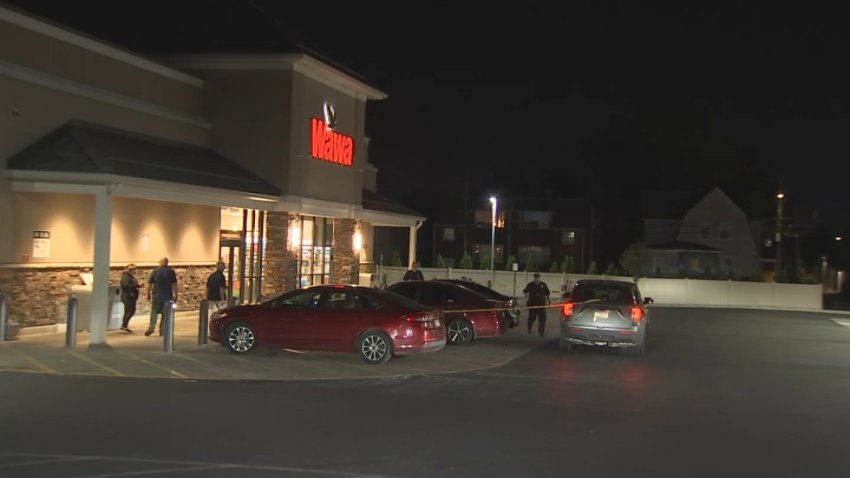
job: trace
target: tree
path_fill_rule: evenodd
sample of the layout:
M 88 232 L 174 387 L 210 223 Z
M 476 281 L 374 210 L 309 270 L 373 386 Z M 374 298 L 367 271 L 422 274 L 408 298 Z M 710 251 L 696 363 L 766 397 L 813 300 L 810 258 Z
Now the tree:
M 392 252 L 390 263 L 389 265 L 395 267 L 402 266 L 402 263 L 399 250 L 395 248 Z
M 587 274 L 591 275 L 595 275 L 598 274 L 596 262 L 592 261 L 589 266 L 587 272 Z
M 510 255 L 507 260 L 505 264 L 505 271 L 511 271 L 513 270 L 512 265 L 513 263 L 517 262 L 515 256 L 511 255 Z
M 608 266 L 605 273 L 607 275 L 619 275 L 620 273 L 619 268 L 615 262 L 611 262 Z
M 444 259 L 441 254 L 438 254 L 436 261 L 436 267 L 444 269 L 448 267 L 447 266 Z
M 644 265 L 648 260 L 648 256 L 646 252 L 646 248 L 644 242 L 638 241 L 625 249 L 620 258 L 619 262 L 624 272 L 629 275 L 635 278 L 639 277 L 643 271 Z
M 458 267 L 460 269 L 474 269 L 471 256 L 467 253 L 464 253 L 462 257 L 459 262 Z
M 481 261 L 479 265 L 479 269 L 482 270 L 489 270 L 490 268 L 490 257 L 488 256 L 484 256 Z
M 556 273 L 560 272 L 559 267 L 559 265 L 557 261 L 553 261 L 549 269 L 549 272 L 552 273 Z
M 525 260 L 526 265 L 525 270 L 529 272 L 538 272 L 538 266 L 535 259 L 533 255 L 527 253 L 526 258 L 526 262 Z
M 566 273 L 570 273 L 574 272 L 574 262 L 572 256 L 565 256 L 561 265 L 561 272 Z

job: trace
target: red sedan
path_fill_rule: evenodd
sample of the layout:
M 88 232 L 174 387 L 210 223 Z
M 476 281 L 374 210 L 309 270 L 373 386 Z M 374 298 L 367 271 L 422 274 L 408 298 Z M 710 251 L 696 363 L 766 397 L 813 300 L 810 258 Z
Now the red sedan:
M 343 285 L 320 285 L 291 291 L 263 303 L 230 307 L 215 312 L 209 321 L 209 338 L 237 354 L 248 353 L 263 345 L 302 350 L 319 350 L 357 353 L 364 362 L 371 364 L 385 363 L 393 356 L 436 351 L 446 346 L 446 331 L 442 312 L 388 291 L 366 287 Z
M 431 307 L 438 308 L 444 312 L 449 344 L 458 345 L 470 344 L 474 340 L 485 337 L 494 337 L 501 334 L 501 312 L 513 309 L 510 300 L 500 300 L 486 297 L 470 289 L 454 283 L 437 280 L 408 280 L 389 285 L 385 290 L 391 291 Z

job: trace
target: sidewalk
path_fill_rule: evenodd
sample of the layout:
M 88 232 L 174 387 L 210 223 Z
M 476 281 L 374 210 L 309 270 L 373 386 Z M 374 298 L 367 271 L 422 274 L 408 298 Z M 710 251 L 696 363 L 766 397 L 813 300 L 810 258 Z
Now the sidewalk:
M 164 339 L 156 334 L 146 338 L 143 333 L 147 326 L 147 317 L 136 316 L 131 322 L 132 335 L 118 330 L 107 332 L 107 345 L 89 345 L 87 332 L 78 332 L 75 347 L 65 347 L 65 332 L 34 335 L 19 335 L 17 339 L 0 343 L 0 371 L 35 373 L 204 380 L 262 380 L 266 381 L 371 378 L 459 372 L 499 367 L 558 336 L 558 313 L 549 313 L 546 339 L 526 333 L 527 312 L 523 312 L 521 323 L 502 336 L 482 339 L 465 346 L 447 346 L 440 351 L 391 360 L 384 365 L 366 365 L 354 354 L 260 349 L 248 355 L 234 355 L 214 341 L 202 346 L 198 345 L 198 312 L 185 311 L 175 318 L 174 346 L 171 352 L 164 352 Z

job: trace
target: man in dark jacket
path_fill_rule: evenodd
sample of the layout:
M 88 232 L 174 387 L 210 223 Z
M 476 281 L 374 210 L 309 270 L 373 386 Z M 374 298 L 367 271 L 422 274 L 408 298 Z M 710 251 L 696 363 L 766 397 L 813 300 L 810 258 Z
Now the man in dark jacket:
M 528 333 L 531 334 L 532 328 L 536 318 L 538 322 L 538 332 L 541 337 L 544 336 L 546 320 L 546 308 L 550 303 L 550 291 L 546 283 L 541 281 L 539 273 L 533 273 L 533 281 L 527 284 L 523 291 L 526 297 L 526 303 L 529 308 L 528 322 L 527 327 Z
M 424 280 L 424 276 L 422 272 L 418 268 L 418 262 L 414 260 L 411 264 L 411 268 L 404 274 L 403 280 Z
M 166 307 L 169 301 L 177 302 L 178 290 L 176 273 L 172 268 L 168 266 L 169 262 L 168 257 L 162 257 L 159 263 L 159 266 L 152 271 L 148 279 L 147 299 L 151 301 L 150 325 L 144 336 L 150 336 L 154 331 L 160 314 L 164 319 Z M 160 336 L 162 333 L 162 324 L 160 321 Z
M 206 299 L 215 305 L 217 310 L 222 307 L 222 302 L 226 301 L 227 297 L 227 283 L 226 278 L 223 272 L 225 268 L 225 262 L 219 261 L 216 265 L 216 270 L 208 276 L 206 286 L 207 290 Z

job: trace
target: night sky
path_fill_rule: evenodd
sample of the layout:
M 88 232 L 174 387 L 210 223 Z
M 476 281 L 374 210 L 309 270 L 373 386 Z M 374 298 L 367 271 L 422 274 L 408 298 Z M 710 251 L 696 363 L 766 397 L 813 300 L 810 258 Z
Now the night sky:
M 485 209 L 488 195 L 592 197 L 612 215 L 634 219 L 654 215 L 648 196 L 669 190 L 705 192 L 719 185 L 755 220 L 775 213 L 775 195 L 781 182 L 790 216 L 801 222 L 818 220 L 837 232 L 850 233 L 850 200 L 842 169 L 850 156 L 847 59 L 848 32 L 840 12 L 802 2 L 769 1 L 588 2 L 485 2 L 468 7 L 457 2 L 360 2 L 192 1 L 67 1 L 18 0 L 9 2 L 128 47 L 149 52 L 186 40 L 270 44 L 277 38 L 295 36 L 363 75 L 367 82 L 390 94 L 387 100 L 369 102 L 367 118 L 371 162 L 379 168 L 379 190 L 432 217 L 447 223 L 463 199 L 464 177 L 468 178 L 469 195 Z

